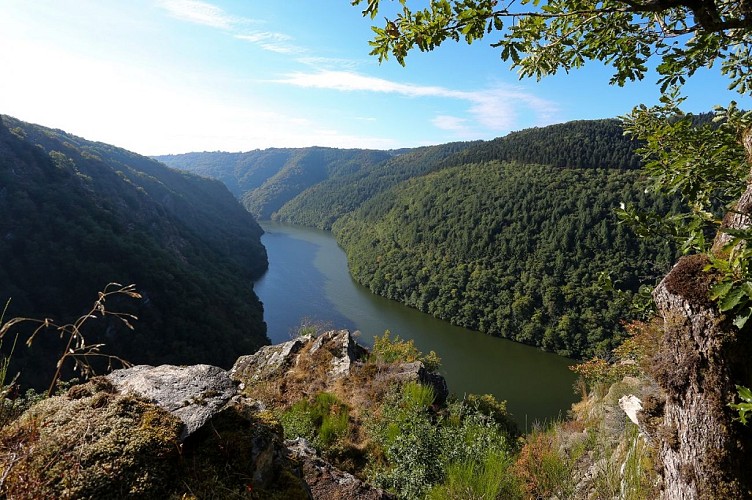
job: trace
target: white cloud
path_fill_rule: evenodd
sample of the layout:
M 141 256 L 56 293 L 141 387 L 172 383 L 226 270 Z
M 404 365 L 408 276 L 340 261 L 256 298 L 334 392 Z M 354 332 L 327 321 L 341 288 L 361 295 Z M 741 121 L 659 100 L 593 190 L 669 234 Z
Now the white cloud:
M 292 38 L 287 35 L 279 33 L 265 32 L 255 32 L 257 33 L 243 34 L 234 36 L 239 39 L 247 41 L 252 43 L 267 42 L 271 41 L 276 42 L 283 42 L 288 41 Z
M 469 134 L 480 126 L 497 132 L 508 131 L 514 127 L 520 113 L 534 114 L 536 123 L 540 125 L 552 123 L 558 110 L 556 104 L 514 87 L 498 86 L 493 88 L 475 91 L 456 90 L 438 86 L 428 86 L 400 83 L 347 71 L 331 71 L 324 70 L 312 73 L 295 72 L 276 82 L 306 88 L 326 89 L 349 92 L 358 91 L 396 94 L 414 98 L 427 97 L 435 97 L 463 101 L 469 104 L 468 113 L 473 117 L 472 121 L 442 114 L 433 119 L 432 123 L 438 128 Z
M 463 133 L 468 132 L 467 120 L 462 118 L 446 115 L 437 115 L 431 122 L 439 129 Z
M 273 32 L 251 32 L 253 33 L 236 34 L 235 38 L 255 44 L 268 51 L 285 54 L 303 51 L 289 42 L 293 39 L 289 35 Z
M 315 73 L 305 73 L 299 72 L 291 74 L 287 77 L 276 82 L 307 88 L 330 89 L 344 91 L 365 91 L 387 93 L 394 93 L 412 97 L 428 97 L 432 96 L 453 97 L 461 97 L 464 93 L 433 86 L 421 86 L 394 82 L 379 78 L 371 77 L 352 72 L 323 70 Z
M 361 62 L 350 59 L 324 57 L 304 56 L 306 57 L 299 57 L 296 61 L 302 64 L 318 68 L 340 68 L 354 69 L 362 64 Z
M 162 0 L 158 3 L 174 17 L 181 20 L 225 30 L 231 30 L 243 20 L 229 15 L 222 9 L 212 4 L 196 0 Z

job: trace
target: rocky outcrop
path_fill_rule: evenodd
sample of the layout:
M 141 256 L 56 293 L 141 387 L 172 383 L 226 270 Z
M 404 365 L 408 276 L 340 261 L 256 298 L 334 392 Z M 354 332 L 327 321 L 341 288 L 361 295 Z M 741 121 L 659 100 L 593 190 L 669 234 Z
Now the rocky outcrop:
M 318 456 L 315 449 L 303 438 L 285 441 L 292 458 L 301 464 L 304 477 L 311 490 L 314 499 L 339 500 L 384 500 L 393 499 L 393 496 L 358 479 L 353 475 L 336 468 Z
M 237 388 L 226 371 L 218 367 L 207 365 L 197 365 L 182 367 L 170 365 L 163 365 L 156 367 L 145 365 L 139 365 L 127 369 L 117 370 L 107 376 L 110 382 L 122 393 L 130 393 L 156 404 L 180 419 L 185 425 L 180 437 L 181 442 L 200 428 L 225 406 L 237 392 Z
M 67 394 L 46 399 L 27 410 L 20 418 L 0 430 L 0 495 L 17 498 L 105 498 L 210 497 L 223 490 L 228 496 L 258 498 L 386 499 L 392 497 L 322 459 L 303 440 L 284 445 L 283 430 L 268 407 L 279 409 L 324 390 L 335 392 L 354 412 L 376 402 L 393 385 L 417 380 L 433 386 L 438 400 L 446 399 L 446 384 L 443 378 L 426 370 L 422 363 L 366 363 L 367 350 L 356 343 L 348 330 L 326 332 L 316 337 L 300 337 L 280 345 L 264 347 L 253 355 L 240 357 L 230 372 L 211 365 L 179 366 L 134 366 L 71 388 Z
M 80 499 L 192 497 L 210 497 L 220 490 L 236 498 L 256 491 L 261 499 L 278 492 L 283 498 L 307 499 L 311 496 L 298 468 L 288 457 L 278 425 L 263 412 L 236 395 L 219 404 L 227 395 L 227 373 L 215 367 L 156 367 L 141 366 L 71 388 L 67 394 L 46 399 L 33 406 L 18 419 L 0 431 L 0 492 L 8 498 L 75 498 Z M 185 397 L 194 399 L 183 406 L 175 405 L 169 387 L 160 385 L 173 380 Z M 213 395 L 208 387 L 225 387 L 221 395 Z M 199 394 L 204 394 L 207 404 L 202 412 Z M 184 412 L 192 408 L 200 417 L 192 418 Z
M 308 358 L 327 358 L 318 360 L 326 367 L 324 371 L 326 377 L 332 380 L 348 375 L 353 364 L 362 358 L 367 354 L 367 350 L 356 343 L 351 333 L 347 330 L 325 332 L 316 337 L 308 336 L 302 336 L 281 344 L 261 347 L 255 354 L 240 357 L 230 371 L 231 378 L 239 383 L 244 384 L 285 376 L 292 368 L 298 366 L 299 355 L 303 350 Z
M 356 343 L 349 330 L 327 331 L 315 337 L 302 336 L 282 344 L 263 347 L 253 355 L 240 357 L 230 371 L 230 376 L 249 397 L 259 398 L 272 405 L 285 405 L 293 401 L 319 392 L 336 390 L 351 394 L 357 401 L 352 405 L 367 404 L 362 397 L 367 391 L 362 385 L 366 383 L 374 392 L 370 395 L 371 399 L 379 397 L 381 388 L 413 381 L 433 387 L 437 403 L 441 404 L 446 401 L 449 393 L 445 379 L 440 375 L 427 370 L 421 361 L 407 362 L 381 363 L 376 370 L 373 365 L 367 367 L 365 362 L 368 350 Z
M 229 372 L 231 379 L 242 384 L 281 376 L 292 367 L 296 359 L 297 354 L 310 339 L 309 337 L 299 337 L 285 343 L 262 347 L 254 354 L 242 356 L 237 360 Z

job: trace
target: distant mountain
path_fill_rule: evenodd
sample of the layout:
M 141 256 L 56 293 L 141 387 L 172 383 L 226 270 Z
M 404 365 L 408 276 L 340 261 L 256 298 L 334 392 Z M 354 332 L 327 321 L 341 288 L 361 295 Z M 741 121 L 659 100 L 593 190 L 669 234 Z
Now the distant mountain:
M 287 202 L 310 187 L 330 178 L 346 175 L 366 169 L 391 157 L 391 153 L 384 151 L 312 147 L 293 149 L 270 149 L 239 153 L 192 153 L 177 155 L 157 156 L 156 159 L 170 166 L 222 181 L 254 216 L 260 219 L 268 219 Z
M 136 363 L 208 363 L 229 366 L 239 355 L 250 353 L 267 342 L 261 304 L 252 290 L 252 282 L 267 269 L 266 253 L 259 240 L 263 231 L 221 182 L 174 170 L 156 161 L 106 144 L 91 142 L 69 134 L 1 116 L 0 125 L 0 301 L 11 300 L 6 316 L 51 317 L 67 322 L 86 311 L 96 297 L 96 293 L 109 282 L 134 283 L 145 298 L 140 301 L 117 301 L 112 308 L 129 310 L 139 316 L 134 333 L 111 324 L 94 326 L 87 341 L 107 343 L 104 350 Z M 46 372 L 55 369 L 48 356 L 59 355 L 59 341 L 52 332 L 47 343 L 41 338 L 30 351 L 19 345 L 13 355 L 14 362 L 34 384 L 50 380 Z M 3 347 L 7 349 L 11 343 L 6 338 Z

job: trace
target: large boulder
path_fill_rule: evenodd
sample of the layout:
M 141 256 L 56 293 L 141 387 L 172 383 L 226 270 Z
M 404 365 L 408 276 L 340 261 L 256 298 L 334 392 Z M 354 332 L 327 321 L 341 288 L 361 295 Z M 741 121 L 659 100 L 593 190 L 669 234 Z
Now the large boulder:
M 207 365 L 180 366 L 166 365 L 157 366 L 139 365 L 125 369 L 117 370 L 106 376 L 109 380 L 120 392 L 133 394 L 156 404 L 180 419 L 185 425 L 180 437 L 181 442 L 200 428 L 216 414 L 223 409 L 237 392 L 236 384 L 230 379 L 227 371 L 215 366 Z

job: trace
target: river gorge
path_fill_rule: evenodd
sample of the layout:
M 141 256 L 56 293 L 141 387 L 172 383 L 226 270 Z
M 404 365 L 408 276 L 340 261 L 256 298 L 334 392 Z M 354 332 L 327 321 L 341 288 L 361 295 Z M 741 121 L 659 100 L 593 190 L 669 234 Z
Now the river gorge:
M 533 347 L 486 335 L 453 325 L 374 294 L 354 281 L 348 273 L 346 256 L 330 232 L 272 222 L 264 222 L 262 241 L 268 252 L 269 270 L 253 287 L 263 303 L 269 338 L 274 344 L 289 340 L 303 322 L 322 323 L 333 329 L 360 330 L 359 343 L 370 346 L 375 335 L 381 335 L 388 330 L 404 339 L 412 339 L 422 352 L 436 351 L 442 361 L 441 372 L 447 380 L 451 392 L 459 396 L 465 393 L 492 394 L 499 400 L 507 400 L 508 410 L 524 431 L 534 422 L 562 418 L 576 397 L 572 387 L 576 377 L 568 368 L 574 361 Z

